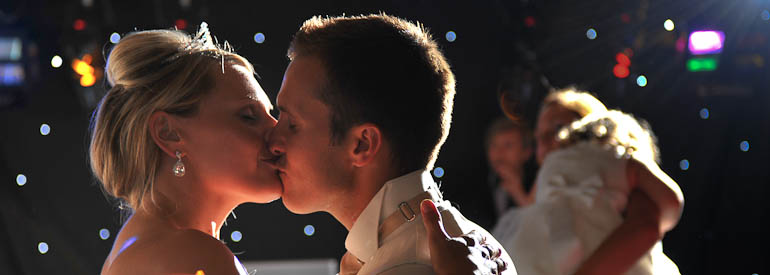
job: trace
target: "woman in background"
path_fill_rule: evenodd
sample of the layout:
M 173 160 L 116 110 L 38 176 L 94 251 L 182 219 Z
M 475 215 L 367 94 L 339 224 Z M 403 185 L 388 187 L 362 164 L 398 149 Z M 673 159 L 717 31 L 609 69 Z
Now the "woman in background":
M 544 159 L 536 180 L 537 191 L 535 203 L 505 218 L 515 220 L 516 228 L 511 228 L 502 244 L 516 261 L 517 270 L 523 274 L 678 274 L 678 268 L 663 254 L 660 242 L 664 233 L 675 226 L 681 214 L 683 202 L 681 191 L 675 182 L 656 165 L 658 151 L 651 133 L 645 129 L 632 117 L 619 111 L 600 111 L 590 113 L 583 118 L 568 125 L 557 132 L 553 150 Z
M 546 96 L 541 105 L 537 119 L 534 133 L 535 145 L 535 158 L 537 165 L 543 165 L 543 161 L 548 154 L 560 147 L 556 135 L 561 128 L 594 112 L 602 112 L 607 110 L 603 103 L 589 93 L 571 88 L 558 90 L 554 90 Z M 497 222 L 491 233 L 499 240 L 508 240 L 519 226 L 516 212 L 521 208 L 513 208 L 499 214 Z M 502 93 L 500 100 L 502 110 L 512 123 L 519 120 L 519 116 L 515 111 L 516 103 L 514 99 L 506 97 L 510 94 Z M 530 204 L 535 201 L 537 186 L 532 182 L 528 192 Z
M 485 139 L 485 146 L 488 163 L 491 169 L 489 185 L 492 191 L 497 218 L 505 213 L 509 208 L 526 206 L 534 202 L 534 196 L 529 192 L 532 184 L 531 179 L 527 179 L 525 165 L 533 153 L 532 132 L 521 122 L 515 122 L 506 117 L 502 117 L 493 121 L 488 128 Z

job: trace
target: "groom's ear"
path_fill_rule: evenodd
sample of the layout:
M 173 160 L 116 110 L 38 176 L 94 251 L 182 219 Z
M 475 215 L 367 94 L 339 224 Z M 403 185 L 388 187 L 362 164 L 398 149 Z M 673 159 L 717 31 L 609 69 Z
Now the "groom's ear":
M 351 127 L 350 134 L 351 132 L 352 145 L 349 151 L 352 162 L 355 167 L 362 167 L 367 165 L 373 161 L 381 149 L 383 140 L 382 134 L 380 130 L 376 125 L 369 123 Z

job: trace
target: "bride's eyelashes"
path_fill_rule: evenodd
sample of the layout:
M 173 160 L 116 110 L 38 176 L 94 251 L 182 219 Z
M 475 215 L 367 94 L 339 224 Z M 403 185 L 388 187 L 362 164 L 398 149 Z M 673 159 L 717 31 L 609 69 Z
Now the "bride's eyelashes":
M 245 108 L 239 112 L 238 116 L 245 121 L 251 123 L 257 122 L 258 118 L 255 111 L 253 107 L 247 107 Z

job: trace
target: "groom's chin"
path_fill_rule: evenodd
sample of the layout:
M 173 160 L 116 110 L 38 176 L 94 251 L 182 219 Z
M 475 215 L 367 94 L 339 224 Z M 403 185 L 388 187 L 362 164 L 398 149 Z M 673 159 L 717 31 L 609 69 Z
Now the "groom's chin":
M 317 211 L 315 211 L 306 209 L 307 208 L 300 205 L 293 204 L 291 199 L 287 200 L 285 196 L 281 196 L 281 201 L 286 209 L 295 214 L 309 214 Z

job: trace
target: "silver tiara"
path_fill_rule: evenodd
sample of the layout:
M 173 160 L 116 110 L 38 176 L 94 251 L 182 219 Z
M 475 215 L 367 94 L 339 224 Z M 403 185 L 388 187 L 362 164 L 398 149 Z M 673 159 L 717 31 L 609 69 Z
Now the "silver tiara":
M 198 44 L 195 46 L 201 46 L 204 48 L 215 47 L 215 44 L 209 30 L 208 25 L 204 20 L 203 22 L 201 22 L 200 26 L 193 40 L 193 44 Z

